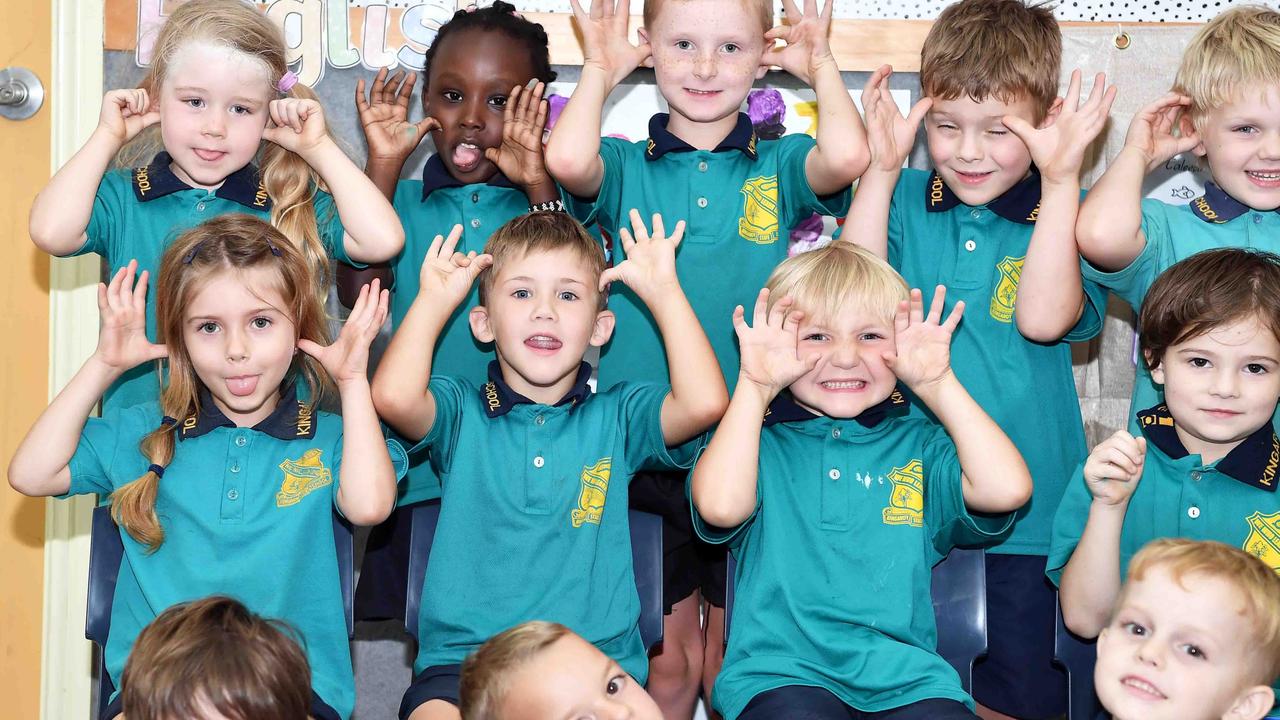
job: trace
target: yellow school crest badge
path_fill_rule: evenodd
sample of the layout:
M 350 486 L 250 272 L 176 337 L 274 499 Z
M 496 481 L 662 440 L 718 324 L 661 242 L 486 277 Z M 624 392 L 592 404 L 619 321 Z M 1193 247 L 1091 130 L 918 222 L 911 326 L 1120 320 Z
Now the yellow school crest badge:
M 580 527 L 585 523 L 600 524 L 605 504 L 611 469 L 611 457 L 606 457 L 589 466 L 584 466 L 581 476 L 581 486 L 577 509 L 571 510 L 571 523 L 574 528 Z
M 920 460 L 914 459 L 902 467 L 895 467 L 887 474 L 893 484 L 889 504 L 882 512 L 883 523 L 887 525 L 907 525 L 913 527 L 921 527 L 923 510 L 923 466 Z
M 280 490 L 276 496 L 276 503 L 279 508 L 294 505 L 311 492 L 332 483 L 332 476 L 330 470 L 324 466 L 320 459 L 322 454 L 321 450 L 314 448 L 308 450 L 297 460 L 286 460 L 278 465 L 285 475 Z
M 778 240 L 778 185 L 776 176 L 748 178 L 740 190 L 744 198 L 742 214 L 738 226 L 740 237 L 751 242 L 759 244 L 772 244 Z
M 990 301 L 990 314 L 993 319 L 1006 323 L 1011 322 L 1013 317 L 1019 280 L 1026 256 L 1017 258 L 1007 256 L 997 264 L 996 268 L 1000 276 L 999 282 Z
M 1255 512 L 1246 519 L 1250 529 L 1250 533 L 1243 544 L 1242 549 L 1260 559 L 1274 571 L 1280 572 L 1280 512 L 1265 515 L 1260 512 Z

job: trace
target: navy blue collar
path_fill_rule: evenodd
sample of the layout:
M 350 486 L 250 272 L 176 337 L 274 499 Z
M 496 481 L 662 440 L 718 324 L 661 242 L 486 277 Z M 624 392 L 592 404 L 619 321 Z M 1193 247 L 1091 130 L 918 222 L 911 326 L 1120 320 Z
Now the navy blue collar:
M 667 130 L 670 115 L 666 113 L 659 113 L 652 116 L 649 122 L 649 138 L 645 153 L 646 160 L 655 160 L 670 152 L 680 152 L 695 151 L 696 149 Z M 732 150 L 738 150 L 753 161 L 757 159 L 757 137 L 749 116 L 744 113 L 739 113 L 735 127 L 711 152 L 720 152 Z
M 183 190 L 192 189 L 171 170 L 172 157 L 166 152 L 159 152 L 151 165 L 134 169 L 132 184 L 136 199 L 140 202 L 145 202 Z M 221 185 L 213 194 L 218 197 L 236 202 L 248 208 L 269 211 L 272 206 L 272 202 L 261 179 L 257 168 L 251 163 L 225 177 Z
M 1277 436 L 1272 425 L 1268 423 L 1246 438 L 1215 465 L 1218 471 L 1249 486 L 1270 492 L 1276 492 L 1275 482 L 1280 456 L 1280 436 Z M 1140 428 L 1149 441 L 1171 459 L 1179 459 L 1190 455 L 1176 433 L 1174 421 L 1164 403 L 1155 407 L 1137 414 Z
M 814 420 L 825 416 L 816 414 L 798 404 L 789 391 L 784 391 L 776 396 L 765 413 L 763 423 L 765 427 L 781 423 Z M 879 403 L 868 408 L 853 419 L 865 428 L 874 428 L 889 417 L 902 414 L 909 403 L 904 394 L 899 388 L 895 387 L 890 396 Z
M 488 418 L 494 418 L 507 414 L 517 405 L 538 403 L 514 391 L 506 382 L 502 376 L 500 364 L 497 360 L 492 360 L 488 367 L 489 380 L 480 390 Z M 590 396 L 591 390 L 588 383 L 592 372 L 591 366 L 585 361 L 580 364 L 573 386 L 565 396 L 553 405 L 557 407 L 568 404 L 575 406 Z
M 309 439 L 315 436 L 315 425 L 311 406 L 297 399 L 296 385 L 291 383 L 282 391 L 279 402 L 270 415 L 251 428 L 281 440 Z M 201 436 L 221 427 L 236 427 L 235 423 L 225 416 L 215 403 L 207 388 L 201 387 L 199 393 L 199 412 L 186 418 L 178 426 L 179 441 Z
M 1001 218 L 1020 224 L 1033 225 L 1038 217 L 1041 194 L 1040 174 L 1037 168 L 1033 165 L 1028 176 L 1017 183 L 1004 193 L 987 203 L 986 207 Z M 961 205 L 961 201 L 946 184 L 935 169 L 927 183 L 924 200 L 927 212 L 943 212 Z
M 1251 208 L 1228 194 L 1214 183 L 1210 181 L 1205 184 L 1205 193 L 1191 202 L 1190 207 L 1195 216 L 1206 222 L 1214 224 L 1224 224 L 1248 212 Z M 1280 207 L 1273 211 L 1280 214 Z
M 466 184 L 453 177 L 448 171 L 443 161 L 438 154 L 433 154 L 427 160 L 424 166 L 422 178 L 422 200 L 425 202 L 429 195 L 434 191 L 445 188 L 462 187 Z M 515 189 L 516 185 L 498 170 L 485 184 L 490 186 Z

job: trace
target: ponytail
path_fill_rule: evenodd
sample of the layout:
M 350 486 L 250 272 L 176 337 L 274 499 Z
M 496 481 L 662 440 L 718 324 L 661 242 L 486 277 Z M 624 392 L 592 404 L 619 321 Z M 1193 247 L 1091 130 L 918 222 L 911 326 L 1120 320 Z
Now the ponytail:
M 147 546 L 149 553 L 159 549 L 164 540 L 164 531 L 155 510 L 159 486 L 165 468 L 172 461 L 176 444 L 175 419 L 165 416 L 160 426 L 144 437 L 140 445 L 141 451 L 151 464 L 147 471 L 140 477 L 115 490 L 110 497 L 112 519 L 136 541 Z

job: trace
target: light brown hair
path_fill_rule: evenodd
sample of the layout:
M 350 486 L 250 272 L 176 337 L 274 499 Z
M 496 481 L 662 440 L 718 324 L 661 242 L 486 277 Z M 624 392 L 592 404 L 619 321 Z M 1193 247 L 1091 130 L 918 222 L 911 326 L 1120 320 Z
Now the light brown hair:
M 1210 111 L 1238 99 L 1241 92 L 1251 86 L 1280 85 L 1280 11 L 1260 5 L 1246 5 L 1231 8 L 1215 17 L 1198 31 L 1185 50 L 1175 80 L 1174 91 L 1187 95 L 1193 100 L 1187 114 L 1197 128 Z
M 1153 369 L 1159 365 L 1169 347 L 1203 335 L 1217 328 L 1252 317 L 1280 338 L 1280 256 L 1272 253 L 1238 248 L 1223 248 L 1197 253 L 1175 264 L 1163 272 L 1151 286 L 1143 302 L 1139 317 L 1139 345 L 1148 368 Z
M 560 624 L 541 621 L 530 621 L 509 629 L 492 637 L 466 658 L 462 664 L 459 689 L 460 709 L 463 720 L 497 720 L 499 711 L 509 687 L 509 682 L 517 670 L 559 640 L 572 634 L 568 628 Z
M 562 249 L 572 250 L 587 266 L 590 289 L 598 294 L 598 308 L 603 309 L 607 299 L 606 294 L 596 291 L 596 285 L 607 264 L 600 242 L 591 236 L 580 223 L 567 213 L 542 211 L 517 216 L 503 225 L 491 236 L 483 251 L 493 256 L 493 264 L 478 275 L 480 301 L 482 305 L 503 267 L 510 262 L 536 252 L 550 252 Z
M 216 596 L 168 608 L 139 634 L 131 650 L 121 681 L 122 712 L 130 720 L 166 720 L 203 718 L 203 710 L 213 709 L 228 720 L 306 720 L 311 706 L 310 670 L 306 656 L 289 627 L 280 621 L 263 619 L 230 597 Z
M 1012 102 L 1025 95 L 1033 102 L 1036 124 L 1044 119 L 1057 98 L 1062 50 L 1061 34 L 1050 7 L 1043 3 L 1029 5 L 1021 0 L 962 0 L 945 8 L 933 23 L 922 47 L 920 81 L 924 95 L 945 100 L 967 97 L 980 102 L 991 96 L 1002 102 Z
M 760 22 L 762 34 L 768 32 L 774 26 L 773 5 L 772 0 L 740 0 L 745 12 L 755 15 Z M 645 28 L 651 31 L 658 15 L 662 8 L 669 3 L 683 3 L 694 2 L 698 0 L 644 0 L 643 11 L 643 20 Z
M 769 307 L 788 295 L 794 300 L 794 308 L 805 311 L 808 320 L 829 321 L 851 307 L 867 312 L 892 325 L 899 301 L 909 299 L 907 283 L 887 262 L 861 247 L 848 241 L 836 241 L 826 246 L 788 258 L 778 265 L 767 280 L 766 285 L 770 291 Z
M 185 311 L 198 291 L 217 273 L 263 267 L 276 270 L 275 288 L 287 306 L 277 309 L 292 321 L 297 335 L 327 345 L 328 325 L 323 305 L 314 291 L 310 267 L 302 255 L 275 227 L 245 214 L 226 214 L 210 220 L 182 234 L 167 248 L 161 259 L 156 290 L 157 340 L 167 346 L 168 381 L 160 395 L 161 410 L 169 420 L 143 438 L 139 449 L 151 464 L 164 468 L 171 462 L 175 450 L 177 425 L 198 413 L 201 382 L 192 365 L 183 334 Z M 161 476 L 149 469 L 141 477 L 116 489 L 110 496 L 112 517 L 131 537 L 155 551 L 164 541 L 164 531 L 154 510 Z M 315 406 L 332 383 L 319 362 L 304 353 L 297 353 L 284 382 L 300 378 L 309 391 L 298 393 Z

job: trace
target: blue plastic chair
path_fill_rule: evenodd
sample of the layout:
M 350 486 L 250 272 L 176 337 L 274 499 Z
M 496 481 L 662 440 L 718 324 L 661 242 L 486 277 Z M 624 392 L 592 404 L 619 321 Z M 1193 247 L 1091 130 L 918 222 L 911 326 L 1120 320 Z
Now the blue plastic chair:
M 1096 720 L 1110 717 L 1100 706 L 1094 690 L 1094 669 L 1096 658 L 1096 640 L 1085 640 L 1068 630 L 1064 623 L 1059 600 L 1056 616 L 1054 660 L 1066 671 L 1068 680 L 1068 720 Z
M 116 689 L 106 669 L 103 650 L 108 638 L 114 594 L 123 552 L 123 544 L 117 527 L 112 519 L 109 506 L 100 506 L 93 509 L 92 520 L 85 637 L 95 643 L 97 678 L 97 717 L 101 717 Z M 354 634 L 353 611 L 354 579 L 354 539 L 351 528 L 345 519 L 333 513 L 333 530 L 339 570 L 339 576 L 349 639 Z
M 973 663 L 987 651 L 986 587 L 985 582 L 985 552 L 980 549 L 964 549 L 956 548 L 932 570 L 932 600 L 936 618 L 938 637 L 938 653 L 954 667 L 966 692 L 971 691 Z M 730 553 L 727 571 L 724 638 L 727 646 L 734 600 L 735 558 Z
M 661 642 L 663 635 L 663 564 L 662 522 L 659 516 L 635 510 L 629 510 L 629 520 L 634 572 L 641 609 L 639 628 L 646 650 Z M 439 500 L 416 505 L 413 510 L 404 622 L 406 630 L 414 639 L 418 639 L 421 596 L 431 549 L 440 514 Z

